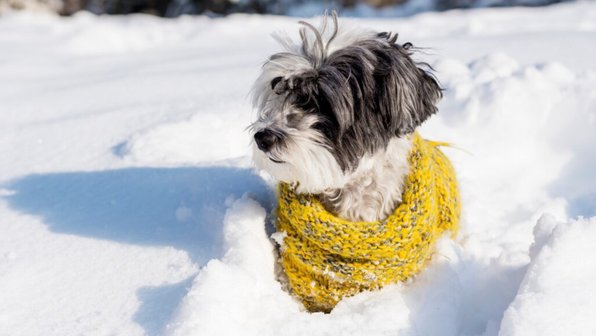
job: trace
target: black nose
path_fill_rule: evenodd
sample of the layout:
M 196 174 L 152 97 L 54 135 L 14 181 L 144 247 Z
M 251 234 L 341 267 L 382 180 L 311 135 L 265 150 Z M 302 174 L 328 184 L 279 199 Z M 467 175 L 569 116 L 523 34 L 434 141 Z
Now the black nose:
M 258 148 L 263 151 L 266 152 L 270 150 L 272 146 L 276 143 L 278 139 L 276 135 L 270 130 L 269 129 L 264 129 L 255 133 L 254 138 Z

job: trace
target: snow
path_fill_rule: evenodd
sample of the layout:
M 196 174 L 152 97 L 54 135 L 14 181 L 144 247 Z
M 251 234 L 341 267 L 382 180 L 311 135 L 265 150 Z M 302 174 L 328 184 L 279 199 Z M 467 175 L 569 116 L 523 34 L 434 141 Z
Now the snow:
M 236 15 L 225 18 L 184 17 L 172 21 L 141 15 L 122 17 L 95 17 L 81 12 L 70 19 L 31 13 L 7 13 L 0 20 L 0 305 L 0 335 L 338 335 L 596 335 L 596 266 L 594 261 L 596 230 L 596 154 L 592 145 L 596 139 L 596 3 L 578 2 L 540 8 L 489 9 L 425 14 L 399 19 L 349 19 L 349 23 L 400 32 L 400 39 L 424 47 L 418 57 L 431 63 L 445 90 L 439 113 L 422 127 L 424 137 L 455 144 L 446 150 L 457 170 L 464 204 L 460 234 L 456 240 L 442 239 L 430 266 L 412 281 L 345 299 L 329 314 L 308 314 L 275 280 L 276 269 L 271 230 L 269 216 L 275 202 L 273 181 L 252 170 L 247 127 L 254 115 L 246 95 L 264 59 L 279 48 L 268 35 L 275 30 L 297 31 L 294 18 Z
M 596 235 L 596 218 L 575 220 L 553 226 L 554 219 L 545 216 L 538 222 L 539 232 L 551 230 L 549 237 L 541 241 L 537 239 L 532 247 L 536 248 L 516 297 L 505 313 L 501 326 L 501 335 L 559 335 L 563 334 L 580 335 L 595 335 L 596 327 L 593 321 L 593 313 L 596 309 L 596 291 L 581 289 L 593 287 L 593 281 L 596 277 L 596 260 L 585 254 L 593 249 L 593 239 Z M 554 319 L 553 323 L 543 323 L 550 319 Z

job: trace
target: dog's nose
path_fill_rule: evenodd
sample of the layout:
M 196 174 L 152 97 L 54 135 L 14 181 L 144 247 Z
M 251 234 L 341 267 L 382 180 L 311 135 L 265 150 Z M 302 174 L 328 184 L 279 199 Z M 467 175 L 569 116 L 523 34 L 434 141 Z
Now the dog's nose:
M 255 133 L 254 138 L 258 148 L 264 152 L 268 152 L 271 148 L 276 142 L 278 138 L 277 137 L 272 131 L 268 129 L 264 129 Z

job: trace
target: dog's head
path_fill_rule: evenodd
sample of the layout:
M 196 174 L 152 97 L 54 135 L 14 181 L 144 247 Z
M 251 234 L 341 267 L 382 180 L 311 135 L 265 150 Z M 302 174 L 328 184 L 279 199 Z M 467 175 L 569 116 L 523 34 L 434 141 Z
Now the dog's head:
M 341 188 L 349 175 L 357 169 L 363 157 L 385 150 L 391 138 L 408 135 L 437 110 L 435 105 L 441 97 L 441 89 L 432 75 L 420 68 L 412 58 L 411 44 L 396 44 L 397 35 L 348 29 L 339 26 L 334 14 L 331 19 L 325 18 L 320 30 L 303 21 L 300 31 L 300 43 L 296 44 L 286 37 L 275 37 L 287 50 L 272 55 L 264 65 L 262 71 L 253 88 L 253 103 L 258 112 L 258 120 L 250 126 L 254 135 L 254 160 L 258 168 L 265 170 L 279 180 L 287 182 L 298 182 L 300 192 L 318 193 L 330 188 Z

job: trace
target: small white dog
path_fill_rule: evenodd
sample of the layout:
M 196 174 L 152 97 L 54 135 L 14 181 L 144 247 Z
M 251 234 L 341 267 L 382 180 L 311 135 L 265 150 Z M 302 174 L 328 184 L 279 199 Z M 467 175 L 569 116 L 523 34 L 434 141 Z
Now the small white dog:
M 418 126 L 437 111 L 436 104 L 443 94 L 435 78 L 412 59 L 412 44 L 396 44 L 398 35 L 343 28 L 334 14 L 331 19 L 325 18 L 320 29 L 301 21 L 300 40 L 297 44 L 287 37 L 274 36 L 287 50 L 272 55 L 264 65 L 262 71 L 253 88 L 254 106 L 259 112 L 257 121 L 250 126 L 254 136 L 254 160 L 258 168 L 266 171 L 278 180 L 296 185 L 297 192 L 317 195 L 327 209 L 340 217 L 353 221 L 372 221 L 384 218 L 392 213 L 400 202 L 405 178 L 409 171 L 408 156 L 411 146 L 411 135 Z

